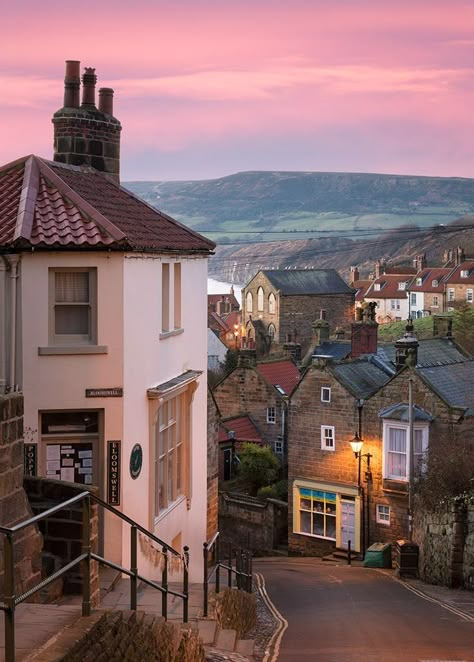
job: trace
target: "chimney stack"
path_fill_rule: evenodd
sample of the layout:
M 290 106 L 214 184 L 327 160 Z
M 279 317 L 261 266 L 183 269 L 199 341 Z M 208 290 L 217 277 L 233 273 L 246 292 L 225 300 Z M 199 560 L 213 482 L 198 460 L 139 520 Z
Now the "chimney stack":
M 350 266 L 350 284 L 353 285 L 355 281 L 359 281 L 359 272 L 358 267 L 354 266 Z
M 64 108 L 79 108 L 80 104 L 80 61 L 68 60 L 66 63 L 66 68 L 64 84 L 65 84 L 64 91 Z
M 257 365 L 256 350 L 254 349 L 249 348 L 245 349 L 240 349 L 238 353 L 238 364 L 237 362 L 238 367 L 254 367 Z
M 378 330 L 378 324 L 375 320 L 375 314 L 376 302 L 371 302 L 363 308 L 356 308 L 357 317 L 357 321 L 353 322 L 351 326 L 351 358 L 355 359 L 364 354 L 377 354 Z
M 457 247 L 456 252 L 456 266 L 458 266 L 463 262 L 465 261 L 465 253 L 463 248 L 461 247 Z
M 415 367 L 417 363 L 417 352 L 419 344 L 415 335 L 414 336 L 413 324 L 411 318 L 408 318 L 406 327 L 406 331 L 403 337 L 396 341 L 395 345 L 396 351 L 396 371 L 399 372 L 404 366 Z
M 418 272 L 422 271 L 426 266 L 426 254 L 422 253 L 424 254 L 417 254 L 413 260 L 413 265 L 417 271 Z
M 375 278 L 378 279 L 384 272 L 385 274 L 385 261 L 383 260 L 377 260 L 375 266 Z
M 54 161 L 78 166 L 85 165 L 94 168 L 119 183 L 120 163 L 120 140 L 121 124 L 113 115 L 113 89 L 102 87 L 99 91 L 99 108 L 96 107 L 95 90 L 97 79 L 94 68 L 86 68 L 82 78 L 82 105 L 79 104 L 80 90 L 80 62 L 69 59 L 66 63 L 64 98 L 64 106 L 55 113 L 52 120 L 54 127 Z
M 329 340 L 330 335 L 329 328 L 329 324 L 326 320 L 320 319 L 312 322 L 312 343 L 313 347 L 317 346 L 321 346 L 324 342 Z

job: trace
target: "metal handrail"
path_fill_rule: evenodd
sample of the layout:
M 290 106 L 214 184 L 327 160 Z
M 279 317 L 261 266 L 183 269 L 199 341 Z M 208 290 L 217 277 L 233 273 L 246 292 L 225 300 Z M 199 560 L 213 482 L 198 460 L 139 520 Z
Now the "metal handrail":
M 117 510 L 89 491 L 85 491 L 36 515 L 12 527 L 0 527 L 0 534 L 4 534 L 4 602 L 0 606 L 0 611 L 4 611 L 5 625 L 5 662 L 15 662 L 15 612 L 16 606 L 53 582 L 77 565 L 82 562 L 82 616 L 89 616 L 91 612 L 91 561 L 95 560 L 115 569 L 130 577 L 130 602 L 132 610 L 137 610 L 138 579 L 158 590 L 162 596 L 162 615 L 167 620 L 168 602 L 168 593 L 183 600 L 183 622 L 188 623 L 189 581 L 188 571 L 189 563 L 189 547 L 183 546 L 183 555 L 126 515 Z M 80 503 L 82 504 L 82 547 L 81 554 L 25 592 L 19 595 L 15 595 L 15 578 L 14 537 L 15 533 L 35 524 L 58 512 Z M 94 553 L 91 544 L 91 501 L 96 503 L 117 516 L 131 526 L 130 547 L 130 569 L 125 568 Z M 164 561 L 161 585 L 138 574 L 137 536 L 138 530 L 162 547 Z M 181 592 L 168 588 L 168 556 L 167 552 L 184 559 L 183 582 L 183 591 Z
M 217 595 L 220 591 L 220 569 L 227 570 L 227 585 L 230 589 L 232 585 L 232 578 L 234 574 L 237 581 L 237 588 L 252 592 L 252 555 L 250 551 L 237 546 L 228 538 L 221 536 L 219 532 L 216 532 L 209 542 L 203 542 L 203 607 L 204 617 L 208 617 L 208 599 L 209 583 L 215 573 L 215 591 Z M 220 560 L 220 541 L 221 539 L 230 543 L 228 564 Z M 215 564 L 209 573 L 209 553 L 215 547 Z M 232 552 L 234 546 L 236 563 L 234 568 L 232 561 L 233 557 Z

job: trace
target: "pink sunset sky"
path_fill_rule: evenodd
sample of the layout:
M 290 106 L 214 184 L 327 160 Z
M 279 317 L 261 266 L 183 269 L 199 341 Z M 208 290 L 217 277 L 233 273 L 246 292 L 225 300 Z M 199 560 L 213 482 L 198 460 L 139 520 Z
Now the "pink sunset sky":
M 115 114 L 122 122 L 122 180 L 191 179 L 217 177 L 245 170 L 297 170 L 371 172 L 474 177 L 474 3 L 466 0 L 179 0 L 83 0 L 74 3 L 57 0 L 6 2 L 1 14 L 0 115 L 0 155 L 2 164 L 31 152 L 52 159 L 52 113 L 62 106 L 65 59 L 74 59 L 97 69 L 98 85 L 115 88 Z

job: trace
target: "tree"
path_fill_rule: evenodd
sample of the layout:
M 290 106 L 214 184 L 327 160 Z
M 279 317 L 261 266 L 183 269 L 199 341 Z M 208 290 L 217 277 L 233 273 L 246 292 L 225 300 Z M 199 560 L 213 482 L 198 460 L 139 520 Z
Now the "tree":
M 224 367 L 224 374 L 226 375 L 230 373 L 233 369 L 237 367 L 238 361 L 238 351 L 233 349 L 229 349 L 226 354 L 225 358 Z
M 474 308 L 470 305 L 466 304 L 455 311 L 453 319 L 454 336 L 457 342 L 462 346 L 464 350 L 470 353 L 474 352 Z
M 268 446 L 261 446 L 251 443 L 245 443 L 238 454 L 240 459 L 239 470 L 239 474 L 249 485 L 255 494 L 261 487 L 272 484 L 278 479 L 280 464 L 273 452 Z

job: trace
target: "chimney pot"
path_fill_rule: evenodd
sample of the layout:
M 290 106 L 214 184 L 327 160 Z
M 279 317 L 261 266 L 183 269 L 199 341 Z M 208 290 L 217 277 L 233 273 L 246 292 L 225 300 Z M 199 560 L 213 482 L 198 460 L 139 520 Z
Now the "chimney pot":
M 113 116 L 113 102 L 114 90 L 110 88 L 99 88 L 99 111 L 106 114 Z
M 80 108 L 80 61 L 72 60 L 67 60 L 66 65 L 65 78 L 64 82 L 65 86 L 64 91 L 64 108 Z
M 83 87 L 82 94 L 82 106 L 89 107 L 95 107 L 95 88 L 97 80 L 97 77 L 95 73 L 95 68 L 85 67 L 85 72 L 82 78 Z

